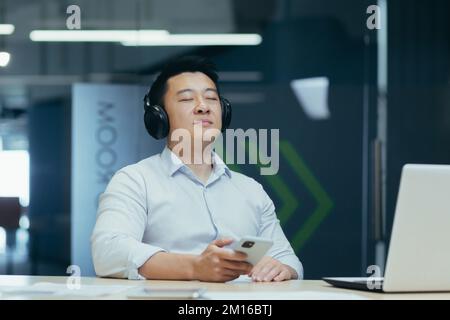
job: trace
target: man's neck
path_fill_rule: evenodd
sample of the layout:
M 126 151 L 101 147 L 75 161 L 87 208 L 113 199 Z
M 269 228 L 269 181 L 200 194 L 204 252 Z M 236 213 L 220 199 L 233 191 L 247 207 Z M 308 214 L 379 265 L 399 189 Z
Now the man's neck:
M 213 170 L 212 148 L 210 144 L 202 147 L 200 153 L 200 150 L 194 150 L 200 148 L 192 148 L 191 151 L 190 157 L 184 156 L 175 150 L 173 149 L 174 145 L 168 144 L 167 147 L 179 157 L 184 164 L 190 168 L 200 181 L 206 183 Z M 206 157 L 206 159 L 203 158 Z

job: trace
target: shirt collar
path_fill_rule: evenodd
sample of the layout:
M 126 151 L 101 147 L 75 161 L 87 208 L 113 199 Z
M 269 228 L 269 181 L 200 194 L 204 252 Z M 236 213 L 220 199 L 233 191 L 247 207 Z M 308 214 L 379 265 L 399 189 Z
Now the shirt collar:
M 160 155 L 162 161 L 170 177 L 172 175 L 183 167 L 187 167 L 178 156 L 169 149 L 166 145 Z M 225 173 L 231 178 L 231 171 L 216 152 L 212 151 L 213 160 L 214 166 L 213 172 L 218 175 Z

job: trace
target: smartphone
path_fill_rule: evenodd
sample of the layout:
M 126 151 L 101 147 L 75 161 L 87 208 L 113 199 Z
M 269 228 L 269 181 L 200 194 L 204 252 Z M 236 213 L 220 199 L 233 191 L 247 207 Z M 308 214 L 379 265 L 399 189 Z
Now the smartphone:
M 269 239 L 259 237 L 249 236 L 244 236 L 239 240 L 234 242 L 230 245 L 230 249 L 241 252 L 246 253 L 247 257 L 246 261 L 253 265 L 255 265 L 260 261 L 273 245 L 273 241 Z

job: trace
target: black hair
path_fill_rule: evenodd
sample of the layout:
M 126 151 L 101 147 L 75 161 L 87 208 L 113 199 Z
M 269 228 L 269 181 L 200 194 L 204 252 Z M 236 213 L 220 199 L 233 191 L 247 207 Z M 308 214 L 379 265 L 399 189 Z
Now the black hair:
M 151 105 L 159 105 L 164 108 L 164 96 L 167 90 L 167 82 L 169 78 L 185 72 L 199 72 L 203 73 L 213 81 L 218 91 L 218 76 L 215 64 L 207 58 L 198 56 L 184 56 L 170 61 L 163 67 L 160 73 L 152 85 L 149 92 L 149 101 Z

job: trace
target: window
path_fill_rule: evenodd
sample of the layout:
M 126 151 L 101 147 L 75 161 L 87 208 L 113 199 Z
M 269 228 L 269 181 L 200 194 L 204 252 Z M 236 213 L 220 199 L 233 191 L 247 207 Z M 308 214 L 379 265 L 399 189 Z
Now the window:
M 28 151 L 22 150 L 16 150 L 12 151 L 0 151 L 0 197 L 19 197 L 21 205 L 25 207 L 29 205 L 29 155 Z

